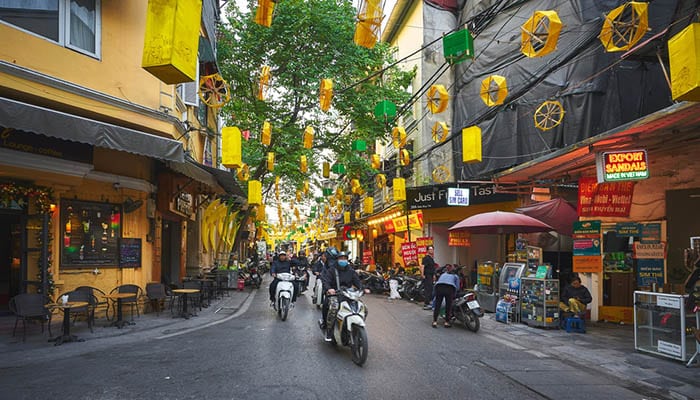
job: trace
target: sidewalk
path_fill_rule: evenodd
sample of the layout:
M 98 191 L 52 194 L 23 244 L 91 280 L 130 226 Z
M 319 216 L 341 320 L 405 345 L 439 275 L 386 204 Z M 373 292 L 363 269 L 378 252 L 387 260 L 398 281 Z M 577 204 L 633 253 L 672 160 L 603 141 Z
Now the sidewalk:
M 47 324 L 42 335 L 39 322 L 27 321 L 26 342 L 22 343 L 22 321 L 18 322 L 16 337 L 11 336 L 16 319 L 14 315 L 0 317 L 0 368 L 38 359 L 53 359 L 81 353 L 120 343 L 139 340 L 146 338 L 161 338 L 228 318 L 237 312 L 251 295 L 255 295 L 256 289 L 247 288 L 243 291 L 229 290 L 224 297 L 212 300 L 210 306 L 196 311 L 197 315 L 186 319 L 172 316 L 170 310 L 164 310 L 158 315 L 147 306 L 148 313 L 133 317 L 134 325 L 127 325 L 120 329 L 109 326 L 110 322 L 106 320 L 104 311 L 98 311 L 95 316 L 94 333 L 91 333 L 84 319 L 80 319 L 71 326 L 71 334 L 76 335 L 85 342 L 65 343 L 59 346 L 54 346 L 54 342 L 50 342 Z M 55 337 L 61 333 L 63 316 L 61 312 L 53 314 L 51 328 L 52 333 Z M 131 321 L 129 309 L 124 308 L 124 320 Z
M 494 314 L 487 314 L 481 319 L 482 325 L 479 334 L 489 335 L 497 341 L 516 350 L 525 351 L 543 359 L 551 357 L 556 358 L 582 371 L 591 370 L 610 375 L 618 379 L 624 380 L 645 389 L 650 389 L 676 399 L 700 399 L 700 367 L 697 363 L 688 368 L 682 362 L 635 351 L 633 326 L 608 323 L 593 323 L 587 321 L 586 334 L 568 333 L 564 330 L 535 328 L 520 323 L 506 324 L 495 321 Z

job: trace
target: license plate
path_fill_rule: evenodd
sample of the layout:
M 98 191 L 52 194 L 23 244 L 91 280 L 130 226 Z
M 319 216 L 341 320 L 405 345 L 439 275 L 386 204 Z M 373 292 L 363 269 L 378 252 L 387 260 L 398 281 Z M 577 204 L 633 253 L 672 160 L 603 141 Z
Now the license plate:
M 467 302 L 467 306 L 471 309 L 481 308 L 480 307 L 479 302 L 475 300 Z

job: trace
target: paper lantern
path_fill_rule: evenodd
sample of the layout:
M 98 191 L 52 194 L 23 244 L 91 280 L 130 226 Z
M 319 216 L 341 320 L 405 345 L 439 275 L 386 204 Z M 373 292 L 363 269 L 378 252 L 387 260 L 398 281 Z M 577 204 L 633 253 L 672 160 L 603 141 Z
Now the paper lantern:
M 269 146 L 271 142 L 271 125 L 268 121 L 264 121 L 262 130 L 261 135 L 261 143 L 264 145 Z
M 306 149 L 311 149 L 313 144 L 314 136 L 314 131 L 313 127 L 309 126 L 305 128 L 305 129 L 302 136 L 303 147 Z
M 374 111 L 375 118 L 385 121 L 396 116 L 397 111 L 396 109 L 396 105 L 390 101 L 384 100 L 376 105 Z
M 308 179 L 303 182 L 303 192 L 304 194 L 308 194 L 310 186 Z
M 543 131 L 551 129 L 559 125 L 562 121 L 565 113 L 561 104 L 559 101 L 544 101 L 537 109 L 534 114 L 534 121 L 537 128 Z
M 646 34 L 648 27 L 648 3 L 644 2 L 636 2 L 632 1 L 624 4 L 610 11 L 605 17 L 599 38 L 606 51 L 611 52 L 625 51 L 630 49 Z
M 374 47 L 379 38 L 381 23 L 383 18 L 382 1 L 380 0 L 366 0 L 361 3 L 361 9 L 357 16 L 357 21 L 353 39 L 354 43 L 360 46 L 371 49 Z
M 352 179 L 351 182 L 351 192 L 357 195 L 361 187 L 360 183 L 358 179 Z
M 374 207 L 373 197 L 366 197 L 363 201 L 363 212 L 366 214 L 372 214 L 374 211 L 373 205 Z
M 408 166 L 410 163 L 410 155 L 408 151 L 409 150 L 403 149 L 399 151 L 399 157 L 400 165 L 403 166 Z
M 308 167 L 307 158 L 305 155 L 301 155 L 300 158 L 300 171 L 301 173 L 305 173 L 308 171 Z
M 261 69 L 261 74 L 259 80 L 258 100 L 265 100 L 265 97 L 270 85 L 271 74 L 269 66 L 263 66 Z
M 406 200 L 405 182 L 405 178 L 393 178 L 393 201 L 402 201 Z
M 302 198 L 302 192 L 298 190 L 297 190 L 295 194 L 295 197 L 297 202 L 301 202 Z
M 333 95 L 333 83 L 331 79 L 321 79 L 319 98 L 320 106 L 321 110 L 325 112 L 329 110 L 331 103 Z
M 275 153 L 273 152 L 268 152 L 267 155 L 267 169 L 268 171 L 272 171 L 274 170 L 275 158 Z
M 324 196 L 328 196 L 332 195 L 333 191 L 333 189 L 331 188 L 324 188 L 323 187 L 322 192 Z
M 561 30 L 562 24 L 556 11 L 550 10 L 545 11 L 535 11 L 531 17 L 521 26 L 521 52 L 528 57 L 540 57 L 555 51 Z
M 331 171 L 337 174 L 344 174 L 346 171 L 345 165 L 340 163 L 337 163 L 332 166 Z
M 449 129 L 446 123 L 438 121 L 433 125 L 431 135 L 432 133 L 432 138 L 435 143 L 440 143 L 444 142 L 447 138 L 449 133 Z
M 381 160 L 379 154 L 372 154 L 370 158 L 371 160 L 371 168 L 376 169 L 380 169 L 381 167 Z
M 226 167 L 236 169 L 240 167 L 243 163 L 242 161 L 241 140 L 241 133 L 238 127 L 225 127 L 221 129 L 222 141 L 222 159 L 221 163 Z
M 322 165 L 322 176 L 325 178 L 329 178 L 330 174 L 330 163 L 326 162 L 325 161 Z
M 360 152 L 365 151 L 366 151 L 367 147 L 366 141 L 362 140 L 356 140 L 352 142 L 352 150 Z
M 380 189 L 384 188 L 386 185 L 386 176 L 383 174 L 377 174 L 375 177 L 375 183 L 377 188 Z
M 403 148 L 406 144 L 406 133 L 404 127 L 399 126 L 392 128 L 392 143 L 395 148 L 400 149 L 398 148 Z
M 344 217 L 344 223 L 346 224 L 350 223 L 351 219 L 351 215 L 349 211 L 347 211 L 343 213 Z
M 491 75 L 483 80 L 481 84 L 480 97 L 485 104 L 490 107 L 503 104 L 508 93 L 506 79 L 505 77 L 497 75 Z
M 149 0 L 147 8 L 144 44 L 142 58 L 142 67 L 147 71 L 163 82 L 170 85 L 194 81 L 196 77 L 198 66 L 197 62 L 202 5 L 202 0 L 177 0 L 165 1 Z
M 462 129 L 462 159 L 463 163 L 482 162 L 482 137 L 481 130 L 477 125 Z
M 274 9 L 276 1 L 272 0 L 258 0 L 258 7 L 255 15 L 254 22 L 259 25 L 267 27 L 271 26 Z
M 262 205 L 262 185 L 260 181 L 254 180 L 250 180 L 248 183 L 248 205 Z
M 378 230 L 375 228 L 373 228 L 372 231 L 372 238 L 375 239 L 378 237 Z
M 266 219 L 265 205 L 263 204 L 259 204 L 256 209 L 256 220 L 261 221 L 265 221 Z
M 467 29 L 463 29 L 445 36 L 443 36 L 442 45 L 443 43 L 443 54 L 447 62 L 451 64 L 455 64 L 460 63 L 474 56 L 473 39 L 470 33 Z
M 430 87 L 427 94 L 427 106 L 431 113 L 435 114 L 440 113 L 446 110 L 449 102 L 449 95 L 447 90 L 443 85 L 439 84 L 435 84 Z
M 247 181 L 250 177 L 250 173 L 249 166 L 245 163 L 243 163 L 241 167 L 238 169 L 237 174 L 237 178 L 241 181 Z
M 361 213 L 359 211 L 355 211 L 355 219 L 357 220 L 361 218 Z M 360 231 L 355 231 L 358 232 Z M 357 236 L 357 233 L 356 234 Z
M 345 195 L 344 198 L 344 204 L 349 205 L 352 203 L 352 196 L 350 195 Z
M 681 101 L 700 101 L 700 23 L 691 23 L 690 25 L 674 36 L 668 42 L 668 48 L 669 54 L 672 96 L 674 100 Z
M 336 190 L 336 197 L 339 199 L 337 200 L 342 200 L 344 197 L 344 190 L 340 187 L 339 186 Z

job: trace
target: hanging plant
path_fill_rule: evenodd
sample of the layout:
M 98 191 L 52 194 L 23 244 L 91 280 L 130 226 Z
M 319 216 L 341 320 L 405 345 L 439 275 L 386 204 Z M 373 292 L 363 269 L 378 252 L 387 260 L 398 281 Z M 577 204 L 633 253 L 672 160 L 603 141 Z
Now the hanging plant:
M 36 203 L 39 212 L 43 214 L 47 214 L 51 212 L 51 205 L 53 201 L 52 189 L 48 188 L 28 185 L 21 185 L 13 183 L 8 183 L 6 184 L 0 184 L 0 204 L 7 204 L 8 206 L 13 202 L 17 203 L 20 207 L 26 207 L 26 201 L 33 199 Z

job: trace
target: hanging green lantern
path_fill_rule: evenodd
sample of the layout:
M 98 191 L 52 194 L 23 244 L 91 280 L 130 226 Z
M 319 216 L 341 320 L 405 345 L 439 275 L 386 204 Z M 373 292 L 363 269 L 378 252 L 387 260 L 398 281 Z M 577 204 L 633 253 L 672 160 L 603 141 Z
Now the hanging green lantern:
M 377 119 L 381 119 L 386 120 L 395 117 L 397 112 L 396 109 L 396 105 L 390 101 L 384 100 L 376 105 L 374 110 L 374 114 Z
M 462 29 L 458 31 L 443 37 L 443 53 L 446 60 L 451 64 L 457 64 L 474 57 L 473 39 L 468 29 Z
M 331 171 L 337 174 L 343 174 L 346 172 L 346 168 L 344 164 L 338 163 L 337 163 L 332 166 Z
M 331 188 L 324 188 L 323 187 L 322 192 L 324 196 L 329 196 L 333 194 L 333 189 Z
M 367 149 L 367 144 L 365 140 L 356 140 L 352 142 L 352 150 L 360 152 L 366 151 Z

